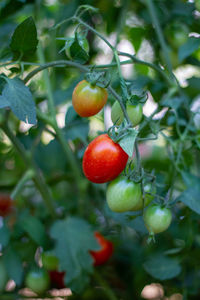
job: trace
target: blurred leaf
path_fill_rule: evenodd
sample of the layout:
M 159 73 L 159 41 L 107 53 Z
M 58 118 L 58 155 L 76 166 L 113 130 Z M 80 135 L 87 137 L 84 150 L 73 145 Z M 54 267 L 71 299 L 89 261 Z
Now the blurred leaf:
M 127 134 L 121 139 L 120 139 L 119 143 L 123 150 L 127 153 L 129 157 L 132 157 L 134 149 L 135 140 L 137 136 L 138 132 L 139 131 L 133 128 L 131 128 L 130 130 L 129 128 L 128 134 Z
M 45 246 L 47 241 L 46 234 L 44 226 L 40 220 L 32 216 L 27 214 L 27 215 L 22 216 L 19 221 L 20 226 L 21 226 L 26 233 L 40 246 Z
M 200 78 L 198 77 L 192 77 L 188 79 L 187 80 L 188 84 L 190 88 L 197 90 L 199 93 L 200 89 Z
M 150 274 L 153 277 L 160 280 L 164 280 L 171 279 L 179 275 L 181 271 L 181 267 L 179 263 L 176 259 L 169 258 L 160 254 L 158 254 L 149 258 L 143 265 L 144 268 L 146 272 Z
M 161 105 L 169 107 L 176 109 L 180 107 L 184 101 L 184 99 L 180 97 L 165 97 L 165 95 L 161 101 Z
M 0 244 L 4 247 L 6 247 L 8 244 L 10 240 L 10 232 L 8 228 L 5 223 L 4 223 L 2 227 L 0 229 Z
M 64 153 L 62 148 L 59 143 L 59 142 L 55 139 L 51 141 L 46 145 L 41 142 L 40 143 L 37 148 L 35 152 L 35 158 L 40 167 L 48 176 L 52 175 L 52 173 L 58 173 L 58 169 L 59 171 L 63 171 L 65 170 L 67 165 L 67 161 L 65 153 Z M 58 158 L 58 154 L 59 152 L 59 156 Z
M 14 114 L 22 121 L 26 122 L 30 124 L 36 124 L 36 110 L 34 101 L 31 93 L 28 87 L 24 85 L 23 81 L 18 78 L 15 78 L 11 79 L 6 77 L 5 80 L 6 80 L 6 84 L 3 89 L 2 94 L 1 96 L 0 94 L 0 108 L 10 107 Z
M 20 24 L 18 25 L 13 34 L 10 46 L 13 52 L 17 52 L 19 54 L 17 55 L 34 53 L 36 50 L 38 42 L 37 35 L 37 30 L 34 21 L 32 17 L 29 17 Z
M 62 263 L 61 270 L 67 272 L 66 280 L 66 284 L 75 290 L 80 290 L 80 284 L 82 280 L 86 280 L 83 283 L 87 282 L 88 279 L 87 278 L 92 271 L 93 260 L 90 254 L 89 255 L 89 250 L 98 250 L 99 246 L 90 227 L 90 225 L 85 221 L 79 218 L 69 217 L 64 220 L 59 220 L 54 223 L 50 230 L 50 234 L 52 238 L 56 240 L 55 252 L 59 259 Z
M 78 138 L 84 142 L 88 139 L 87 138 L 89 130 L 89 124 L 88 120 L 81 118 L 78 115 L 75 111 L 73 107 L 74 106 L 70 106 L 67 111 L 66 113 L 65 120 L 65 126 L 64 130 L 66 139 L 69 139 L 74 140 Z
M 200 38 L 190 37 L 187 42 L 180 47 L 178 51 L 178 57 L 180 62 L 181 62 L 190 55 L 196 50 L 199 48 L 200 44 Z
M 130 40 L 133 45 L 136 52 L 137 54 L 137 50 L 138 51 L 145 36 L 145 29 L 141 27 L 133 27 L 129 30 L 128 35 L 128 36 Z
M 21 285 L 23 277 L 23 269 L 22 262 L 19 257 L 17 253 L 13 248 L 10 247 L 6 249 L 4 254 L 3 257 L 4 262 L 6 267 L 6 269 L 11 280 L 12 279 L 13 279 L 17 285 Z
M 185 181 L 188 188 L 176 199 L 176 201 L 180 201 L 182 202 L 196 213 L 200 214 L 200 203 L 199 199 L 200 191 L 200 178 L 193 175 L 187 174 L 188 173 L 183 173 L 183 175 L 184 181 Z
M 138 212 L 137 212 L 117 213 L 110 210 L 110 209 L 107 204 L 106 202 L 104 206 L 104 211 L 105 215 L 112 219 L 118 224 L 119 224 L 123 227 L 129 227 L 133 229 L 138 233 L 143 234 L 141 235 L 146 235 L 148 232 L 144 224 L 143 218 L 139 215 L 138 216 Z

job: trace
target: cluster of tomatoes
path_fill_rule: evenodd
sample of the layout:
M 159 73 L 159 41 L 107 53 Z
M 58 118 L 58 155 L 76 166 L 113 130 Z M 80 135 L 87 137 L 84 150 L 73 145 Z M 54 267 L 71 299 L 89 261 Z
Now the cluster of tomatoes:
M 50 288 L 55 288 L 60 289 L 65 288 L 64 277 L 65 279 L 65 272 L 58 270 L 59 266 L 59 261 L 55 254 L 51 252 L 45 252 L 41 254 L 42 268 L 32 269 L 27 275 L 25 280 L 26 286 L 30 288 L 34 292 L 39 295 L 41 295 L 46 292 Z M 93 258 L 94 262 L 93 261 L 94 266 L 102 265 L 112 256 L 113 250 L 113 243 L 103 237 L 99 232 L 95 232 L 95 237 L 100 247 L 100 249 L 96 251 L 90 251 L 90 253 Z
M 89 144 L 84 153 L 82 166 L 84 174 L 91 182 L 98 183 L 104 183 L 109 182 L 106 195 L 108 205 L 112 211 L 116 212 L 137 211 L 142 210 L 142 208 L 148 206 L 145 210 L 144 215 L 144 221 L 146 226 L 150 233 L 154 234 L 162 232 L 168 228 L 172 219 L 171 211 L 166 207 L 155 204 L 149 205 L 153 198 L 154 188 L 148 183 L 144 188 L 145 195 L 142 195 L 141 183 L 135 183 L 119 174 L 124 170 L 128 160 L 128 156 L 126 152 L 106 134 L 102 134 L 97 137 Z M 75 110 L 80 116 L 85 117 L 93 116 L 101 110 L 107 101 L 107 93 L 105 88 L 99 87 L 83 80 L 75 87 L 72 98 L 72 103 Z M 133 127 L 139 124 L 142 118 L 143 112 L 141 104 L 135 105 L 130 105 L 128 104 L 126 108 L 129 117 Z M 111 116 L 113 123 L 120 125 L 124 119 L 123 113 L 119 103 L 115 102 L 112 107 Z

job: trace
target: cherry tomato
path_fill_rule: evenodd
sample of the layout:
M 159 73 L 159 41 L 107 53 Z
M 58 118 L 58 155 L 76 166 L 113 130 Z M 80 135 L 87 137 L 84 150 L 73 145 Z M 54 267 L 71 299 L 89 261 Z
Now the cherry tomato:
M 1 258 L 0 263 L 0 292 L 3 292 L 5 289 L 8 279 L 8 275 L 6 269 L 2 260 Z
M 0 194 L 0 216 L 4 217 L 8 215 L 9 215 L 12 210 L 13 204 L 13 202 L 9 195 L 5 194 Z
M 112 139 L 106 134 L 102 134 L 94 139 L 87 147 L 83 157 L 83 171 L 86 177 L 91 181 L 95 183 L 104 183 L 112 180 L 118 176 L 122 172 L 126 165 L 128 158 L 128 156 L 122 148 L 116 143 L 114 143 Z
M 172 215 L 171 210 L 165 207 L 161 207 L 160 205 L 150 205 L 146 210 L 144 214 L 144 221 L 147 228 L 150 233 L 155 233 L 153 234 L 159 233 L 164 231 L 168 228 L 171 223 L 172 219 Z
M 49 271 L 50 280 L 51 282 L 51 286 L 52 288 L 56 288 L 60 289 L 65 288 L 64 280 L 65 272 L 62 272 L 55 270 L 51 271 Z
M 47 270 L 51 271 L 52 270 L 56 270 L 58 268 L 59 262 L 58 258 L 52 253 L 50 252 L 49 252 L 42 253 L 42 257 L 41 255 L 43 267 Z
M 143 109 L 141 104 L 135 105 L 130 105 L 128 104 L 126 108 L 127 109 L 127 113 L 131 122 L 132 122 L 133 127 L 134 127 L 139 124 L 142 118 L 143 114 Z M 120 125 L 123 121 L 124 119 L 124 115 L 120 105 L 118 101 L 116 101 L 113 105 L 111 111 L 111 116 L 112 122 L 116 124 L 116 125 Z
M 32 290 L 34 292 L 39 295 L 44 293 L 47 289 L 48 291 L 50 280 L 49 275 L 47 271 L 43 269 L 36 269 L 38 270 L 33 270 L 28 273 L 25 280 L 26 284 L 26 286 Z
M 78 115 L 82 117 L 87 117 L 92 116 L 96 114 L 102 109 L 105 104 L 107 100 L 108 95 L 106 90 L 107 89 L 96 86 L 94 86 L 90 83 L 85 80 L 79 82 L 75 88 L 73 92 L 72 99 L 72 103 L 74 108 Z
M 188 27 L 184 24 L 179 22 L 174 22 L 176 23 L 170 24 L 168 25 L 165 32 L 166 32 L 166 35 L 169 42 L 174 48 L 178 48 L 183 45 L 183 44 L 187 42 L 188 38 L 189 31 Z
M 112 211 L 117 212 L 124 212 L 129 211 L 138 210 L 138 207 L 142 207 L 142 198 L 141 185 L 138 183 L 134 183 L 134 182 L 122 177 L 118 177 L 108 185 L 106 196 L 108 205 Z
M 113 243 L 103 237 L 99 232 L 95 232 L 95 236 L 98 242 L 101 247 L 101 249 L 96 251 L 90 251 L 91 254 L 94 259 L 94 266 L 100 265 L 103 264 L 112 256 L 113 252 Z

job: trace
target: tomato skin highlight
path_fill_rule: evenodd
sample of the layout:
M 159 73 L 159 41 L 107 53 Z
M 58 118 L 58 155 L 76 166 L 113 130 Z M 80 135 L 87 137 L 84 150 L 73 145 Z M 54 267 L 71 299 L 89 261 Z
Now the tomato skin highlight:
M 98 242 L 101 247 L 101 249 L 96 251 L 90 251 L 90 253 L 92 256 L 94 260 L 94 266 L 101 265 L 103 264 L 112 256 L 114 248 L 112 242 L 111 242 L 103 237 L 99 232 L 95 232 L 95 236 Z
M 82 80 L 82 81 L 78 83 L 73 92 L 72 97 L 72 103 L 74 108 L 78 115 L 82 117 L 89 117 L 97 114 L 103 107 L 106 104 L 108 95 L 106 89 L 97 86 L 93 86 L 88 82 L 86 80 Z
M 5 194 L 0 194 L 0 216 L 4 217 L 10 214 L 12 210 L 13 204 L 13 202 L 9 195 Z
M 122 148 L 116 143 L 106 134 L 102 134 L 94 139 L 88 146 L 86 149 L 83 157 L 83 161 L 82 165 L 84 174 L 91 182 L 98 183 L 104 183 L 112 180 L 118 176 L 122 172 L 126 165 L 128 158 L 128 156 Z
M 172 219 L 172 215 L 171 210 L 165 207 L 161 207 L 160 205 L 152 205 L 148 207 L 144 213 L 144 216 L 143 216 L 145 224 L 149 232 L 152 233 L 156 234 L 165 231 L 170 226 Z
M 110 209 L 115 212 L 123 212 L 130 211 L 139 210 L 141 205 L 142 205 L 142 195 L 141 186 L 139 183 L 135 183 L 132 181 L 122 177 L 118 177 L 108 185 L 106 196 L 107 202 Z

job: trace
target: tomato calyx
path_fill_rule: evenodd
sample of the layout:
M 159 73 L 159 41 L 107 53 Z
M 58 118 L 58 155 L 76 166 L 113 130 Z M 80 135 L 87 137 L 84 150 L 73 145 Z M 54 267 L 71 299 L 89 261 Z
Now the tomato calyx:
M 85 74 L 85 80 L 89 82 L 92 86 L 96 86 L 96 85 L 102 88 L 107 88 L 109 86 L 111 79 L 110 73 L 107 71 L 92 71 Z

